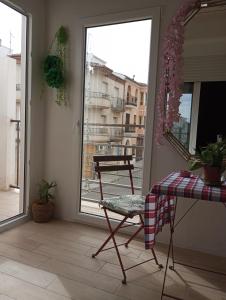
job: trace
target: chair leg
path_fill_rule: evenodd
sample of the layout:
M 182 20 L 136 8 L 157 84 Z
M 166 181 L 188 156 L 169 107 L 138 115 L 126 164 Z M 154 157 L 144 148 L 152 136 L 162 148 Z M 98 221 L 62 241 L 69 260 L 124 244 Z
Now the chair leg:
M 138 229 L 129 239 L 125 244 L 125 246 L 127 249 L 129 244 L 135 237 L 144 227 L 142 224 Z
M 113 230 L 106 210 L 104 207 L 104 211 L 108 226 L 110 233 L 109 237 L 106 240 L 100 248 L 96 253 L 92 255 L 93 258 L 97 256 L 104 248 L 105 246 L 110 240 L 111 238 L 113 241 L 114 247 L 116 251 L 116 252 L 120 265 L 123 275 L 123 278 L 122 283 L 125 284 L 127 283 L 126 279 L 126 275 L 125 271 L 120 254 L 117 246 L 116 241 L 114 236 L 123 224 L 126 221 L 127 217 L 124 217 L 124 218 L 117 227 Z
M 102 245 L 95 254 L 92 254 L 92 258 L 95 258 L 101 251 L 102 253 L 102 251 L 109 241 L 112 239 L 113 235 L 117 233 L 117 232 L 124 223 L 126 221 L 127 217 L 125 217 L 113 231 L 111 227 L 110 234 L 103 244 Z M 110 223 L 106 210 L 105 208 L 104 210 L 107 221 L 107 223 Z M 109 228 L 109 224 L 108 225 Z
M 125 244 L 125 247 L 128 248 L 128 245 L 135 237 L 144 227 L 144 223 L 143 219 L 141 215 L 139 215 L 140 220 L 141 224 L 141 225 L 138 229 L 130 238 Z
M 125 244 L 125 245 L 128 249 L 128 245 L 135 237 L 144 227 L 144 223 L 143 219 L 141 215 L 139 215 L 141 223 L 142 224 L 138 229 L 130 238 Z M 157 257 L 153 248 L 152 250 L 151 248 L 152 254 L 153 255 L 156 265 L 158 265 L 159 269 L 162 269 L 163 267 L 163 265 L 161 264 L 159 264 Z
M 105 214 L 108 225 L 114 245 L 117 255 L 120 265 L 123 275 L 123 278 L 122 283 L 125 284 L 127 283 L 126 279 L 126 275 L 124 267 L 122 261 L 118 248 L 116 243 L 115 236 L 114 236 L 116 232 L 116 230 L 113 231 L 112 228 L 108 215 L 106 209 L 104 209 Z M 122 220 L 124 221 L 119 224 L 121 224 L 120 226 L 126 221 Z M 124 218 L 124 219 L 128 219 L 126 218 L 128 217 Z

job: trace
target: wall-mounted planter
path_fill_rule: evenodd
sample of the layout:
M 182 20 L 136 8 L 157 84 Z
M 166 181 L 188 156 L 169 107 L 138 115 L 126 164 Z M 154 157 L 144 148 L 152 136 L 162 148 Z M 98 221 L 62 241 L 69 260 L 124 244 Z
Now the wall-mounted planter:
M 52 88 L 57 90 L 57 94 L 56 102 L 58 105 L 67 104 L 66 97 L 66 86 L 67 82 L 66 75 L 66 49 L 68 41 L 68 34 L 65 27 L 61 26 L 58 30 L 55 35 L 52 43 L 50 47 L 49 52 L 44 61 L 43 67 L 44 79 L 47 85 Z

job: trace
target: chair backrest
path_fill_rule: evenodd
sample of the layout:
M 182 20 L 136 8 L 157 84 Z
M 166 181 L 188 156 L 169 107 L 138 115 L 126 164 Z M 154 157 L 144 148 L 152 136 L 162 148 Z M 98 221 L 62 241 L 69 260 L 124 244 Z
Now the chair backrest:
M 102 172 L 123 171 L 129 170 L 129 175 L 131 187 L 132 194 L 134 194 L 134 187 L 133 182 L 132 171 L 134 168 L 133 164 L 129 163 L 132 159 L 132 155 L 108 155 L 104 156 L 102 155 L 100 156 L 96 155 L 92 157 L 95 165 L 94 168 L 98 176 L 100 189 L 101 199 L 102 201 L 103 199 L 102 177 L 101 174 Z M 112 164 L 112 162 L 123 162 L 123 164 Z

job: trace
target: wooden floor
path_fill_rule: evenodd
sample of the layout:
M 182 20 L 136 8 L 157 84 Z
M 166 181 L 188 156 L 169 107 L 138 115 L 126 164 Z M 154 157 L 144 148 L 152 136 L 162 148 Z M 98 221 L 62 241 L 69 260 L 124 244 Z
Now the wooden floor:
M 126 286 L 121 284 L 121 274 L 115 252 L 105 252 L 94 259 L 90 257 L 107 234 L 104 231 L 86 226 L 58 221 L 54 221 L 48 224 L 37 224 L 29 222 L 14 229 L 0 234 L 0 300 L 14 299 L 21 300 L 113 300 L 119 299 L 144 300 L 159 300 L 164 271 L 159 271 L 152 261 L 128 272 L 128 282 Z M 170 271 L 167 283 L 167 291 L 185 299 L 194 300 L 204 300 L 208 299 L 226 300 L 226 277 L 178 266 L 178 273 Z M 220 271 L 226 271 L 226 259 L 187 250 L 177 249 L 176 254 L 178 259 L 203 266 L 211 267 Z M 128 249 L 122 248 L 123 258 L 126 265 L 146 259 L 150 252 L 144 250 L 143 242 L 134 241 Z M 165 248 L 158 246 L 156 251 L 160 262 L 165 263 Z M 119 242 L 125 239 L 120 236 Z

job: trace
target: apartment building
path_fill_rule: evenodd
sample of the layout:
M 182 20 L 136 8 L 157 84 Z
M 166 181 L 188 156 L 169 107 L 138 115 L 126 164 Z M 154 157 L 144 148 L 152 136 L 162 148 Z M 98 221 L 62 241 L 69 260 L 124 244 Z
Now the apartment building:
M 1 138 L 0 149 L 0 190 L 8 190 L 11 185 L 15 183 L 15 171 L 16 167 L 15 154 L 16 132 L 11 120 L 15 119 L 16 113 L 16 61 L 9 56 L 10 52 L 9 48 L 5 47 L 0 44 L 0 105 L 1 109 L 0 116 L 0 134 Z
M 94 154 L 106 154 L 111 155 L 132 154 L 135 160 L 142 160 L 144 132 L 144 126 L 146 110 L 145 107 L 145 101 L 147 90 L 147 85 L 137 82 L 125 75 L 117 73 L 106 66 L 106 62 L 92 54 L 89 54 L 87 60 L 85 76 L 86 76 L 84 115 L 84 143 L 83 156 L 84 154 L 83 175 L 86 178 L 93 178 L 93 170 L 92 163 Z

